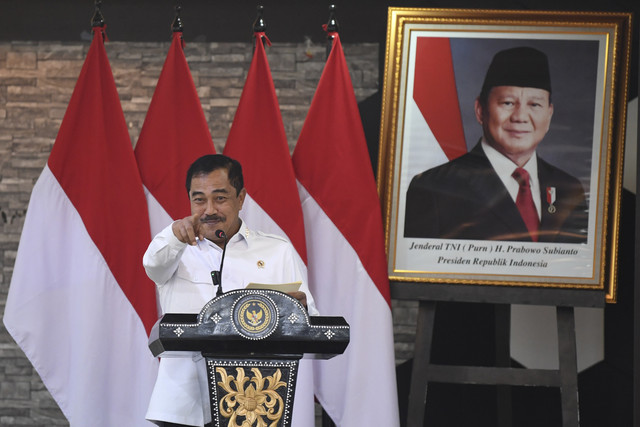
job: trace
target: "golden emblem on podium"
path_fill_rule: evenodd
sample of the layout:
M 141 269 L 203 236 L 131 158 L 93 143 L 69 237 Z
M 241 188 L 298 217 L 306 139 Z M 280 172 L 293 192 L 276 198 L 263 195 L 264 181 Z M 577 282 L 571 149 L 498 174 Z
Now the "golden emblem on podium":
M 234 327 L 239 334 L 249 339 L 262 339 L 267 337 L 276 329 L 278 321 L 277 305 L 267 296 L 259 293 L 246 295 L 238 299 L 235 303 L 232 312 L 233 323 Z

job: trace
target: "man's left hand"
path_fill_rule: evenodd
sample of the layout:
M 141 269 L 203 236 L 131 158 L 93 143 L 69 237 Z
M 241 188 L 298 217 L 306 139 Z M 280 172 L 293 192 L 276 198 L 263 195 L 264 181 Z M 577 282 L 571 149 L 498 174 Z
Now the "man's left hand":
M 295 291 L 293 292 L 289 292 L 288 295 L 298 300 L 305 308 L 306 310 L 307 306 L 307 302 L 306 295 L 304 292 L 300 291 Z

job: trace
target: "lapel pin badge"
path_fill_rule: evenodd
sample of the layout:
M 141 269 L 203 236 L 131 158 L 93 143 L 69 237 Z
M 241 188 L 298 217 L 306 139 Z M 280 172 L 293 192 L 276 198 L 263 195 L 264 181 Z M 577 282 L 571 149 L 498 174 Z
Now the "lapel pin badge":
M 556 187 L 547 187 L 546 191 L 547 197 L 548 208 L 548 212 L 552 214 L 556 212 L 556 208 L 554 204 L 556 200 Z

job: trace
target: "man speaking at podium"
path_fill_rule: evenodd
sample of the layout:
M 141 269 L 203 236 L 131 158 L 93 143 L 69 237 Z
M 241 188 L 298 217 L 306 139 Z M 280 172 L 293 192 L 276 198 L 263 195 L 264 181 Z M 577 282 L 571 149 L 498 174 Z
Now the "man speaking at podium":
M 194 161 L 187 173 L 186 186 L 191 206 L 191 216 L 175 221 L 154 237 L 143 258 L 143 263 L 149 277 L 156 283 L 163 313 L 199 313 L 205 304 L 216 296 L 219 286 L 225 291 L 245 288 L 250 283 L 265 283 L 269 284 L 301 282 L 300 290 L 289 294 L 306 307 L 311 315 L 318 314 L 307 285 L 305 270 L 292 245 L 284 238 L 249 229 L 239 216 L 246 195 L 240 162 L 223 155 L 206 155 Z M 211 421 L 207 384 L 199 385 L 198 370 L 205 369 L 204 360 L 197 361 L 187 358 L 162 358 L 146 418 L 162 427 L 183 426 L 202 426 Z M 220 286 L 212 284 L 212 271 L 219 271 L 224 260 Z M 221 258 L 226 243 L 225 258 Z

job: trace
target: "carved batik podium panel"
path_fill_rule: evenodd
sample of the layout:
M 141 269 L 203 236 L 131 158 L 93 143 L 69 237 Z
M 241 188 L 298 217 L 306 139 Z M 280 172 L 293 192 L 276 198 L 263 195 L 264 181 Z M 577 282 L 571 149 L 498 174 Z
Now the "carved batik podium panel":
M 286 427 L 291 426 L 291 422 L 297 372 L 299 363 L 297 359 L 291 360 L 257 359 L 253 360 L 239 359 L 206 358 L 211 404 L 213 426 L 224 427 L 240 427 L 244 425 L 255 426 L 279 426 Z

